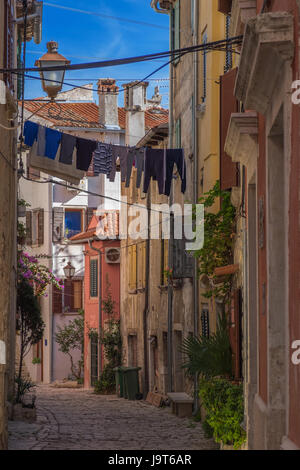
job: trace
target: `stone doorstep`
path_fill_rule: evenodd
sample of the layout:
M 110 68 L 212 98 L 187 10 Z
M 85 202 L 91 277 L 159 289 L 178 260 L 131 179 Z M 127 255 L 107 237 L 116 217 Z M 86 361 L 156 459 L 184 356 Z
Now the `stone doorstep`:
M 194 400 L 185 393 L 168 393 L 167 395 L 170 399 L 172 403 L 172 413 L 181 418 L 187 417 L 191 417 L 192 415 L 192 411 Z

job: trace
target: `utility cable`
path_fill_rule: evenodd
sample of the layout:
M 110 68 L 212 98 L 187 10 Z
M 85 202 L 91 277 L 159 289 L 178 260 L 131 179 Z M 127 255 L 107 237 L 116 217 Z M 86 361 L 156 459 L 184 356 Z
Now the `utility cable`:
M 72 189 L 83 193 L 110 200 L 119 203 L 129 206 L 137 207 L 137 208 L 145 210 L 147 209 L 146 206 L 143 206 L 135 203 L 131 203 L 114 198 L 110 196 L 101 195 L 101 194 L 86 190 L 63 183 L 56 181 L 52 179 L 46 179 L 43 181 L 37 180 L 33 180 L 23 175 L 22 174 L 22 178 L 28 181 L 41 184 L 48 184 L 46 183 L 55 184 L 64 187 L 68 189 Z M 169 212 L 165 212 L 154 209 L 150 209 L 150 211 L 164 214 L 169 215 Z
M 110 67 L 143 62 L 152 60 L 156 58 L 165 58 L 171 56 L 176 56 L 183 53 L 199 52 L 211 48 L 225 47 L 229 45 L 237 45 L 242 42 L 243 36 L 237 36 L 231 38 L 193 46 L 189 46 L 184 48 L 139 56 L 132 57 L 121 59 L 117 59 L 77 64 L 62 65 L 58 66 L 32 67 L 20 69 L 16 68 L 4 68 L 0 69 L 0 73 L 4 73 L 13 72 L 11 73 L 21 72 L 28 73 L 26 72 L 58 71 L 83 70 L 88 69 Z

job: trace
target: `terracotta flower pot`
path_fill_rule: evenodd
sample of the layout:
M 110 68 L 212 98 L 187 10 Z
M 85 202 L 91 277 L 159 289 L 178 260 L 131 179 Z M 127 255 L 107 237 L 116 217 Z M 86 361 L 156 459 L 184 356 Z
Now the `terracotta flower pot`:
M 233 274 L 238 271 L 239 267 L 238 263 L 233 265 L 231 265 L 215 268 L 214 272 L 215 276 L 220 276 L 229 275 Z

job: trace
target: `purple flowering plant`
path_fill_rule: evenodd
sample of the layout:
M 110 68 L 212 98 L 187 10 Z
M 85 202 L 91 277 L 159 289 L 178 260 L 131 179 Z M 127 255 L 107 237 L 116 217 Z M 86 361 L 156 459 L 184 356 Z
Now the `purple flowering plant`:
M 45 296 L 48 285 L 52 285 L 61 290 L 64 288 L 63 281 L 57 278 L 52 272 L 49 268 L 44 265 L 40 264 L 36 258 L 21 250 L 18 257 L 18 274 L 19 280 L 25 279 L 34 289 L 35 295 L 38 297 Z

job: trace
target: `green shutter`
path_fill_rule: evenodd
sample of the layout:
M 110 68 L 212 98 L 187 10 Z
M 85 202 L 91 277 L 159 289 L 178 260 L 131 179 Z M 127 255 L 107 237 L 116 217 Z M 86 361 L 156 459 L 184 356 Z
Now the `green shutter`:
M 171 15 L 172 30 L 171 39 L 172 37 L 171 44 L 171 49 L 174 50 L 180 49 L 180 0 L 177 0 L 177 1 L 174 6 Z M 178 63 L 179 59 L 179 58 L 175 61 L 173 61 L 174 66 Z
M 90 260 L 90 297 L 98 297 L 98 260 Z

